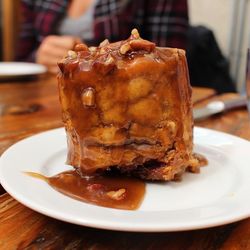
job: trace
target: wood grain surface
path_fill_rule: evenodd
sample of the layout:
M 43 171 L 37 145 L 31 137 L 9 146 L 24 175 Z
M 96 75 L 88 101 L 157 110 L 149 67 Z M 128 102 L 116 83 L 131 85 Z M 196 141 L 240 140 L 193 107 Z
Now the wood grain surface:
M 104 249 L 154 249 L 187 250 L 200 249 L 220 249 L 227 250 L 250 249 L 250 219 L 246 219 L 238 222 L 218 227 L 200 230 L 189 231 L 170 233 L 136 233 L 118 232 L 88 228 L 62 222 L 42 215 L 27 208 L 12 198 L 9 194 L 5 193 L 0 196 L 0 249 L 90 249 L 95 250 Z M 21 82 L 3 83 L 0 84 L 0 153 L 17 141 L 38 132 L 62 126 L 59 103 L 57 93 L 57 85 L 55 77 L 43 77 L 36 80 L 25 83 Z M 234 110 L 208 118 L 195 124 L 202 127 L 210 128 L 236 135 L 246 139 L 250 140 L 250 123 L 247 110 L 243 108 Z M 214 91 L 207 89 L 202 89 L 194 88 L 193 93 L 193 101 L 196 106 L 201 106 L 213 99 L 231 99 L 238 96 L 235 94 L 228 94 L 221 96 L 216 96 Z

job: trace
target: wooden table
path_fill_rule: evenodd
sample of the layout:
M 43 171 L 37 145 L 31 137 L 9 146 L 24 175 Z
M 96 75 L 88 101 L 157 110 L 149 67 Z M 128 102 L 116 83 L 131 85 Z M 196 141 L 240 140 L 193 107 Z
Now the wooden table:
M 0 249 L 96 249 L 148 249 L 152 250 L 164 249 L 177 250 L 190 249 L 223 249 L 227 250 L 246 249 L 250 249 L 250 219 L 246 219 L 238 222 L 223 226 L 207 229 L 183 232 L 169 233 L 139 233 L 117 232 L 94 229 L 74 225 L 56 220 L 42 215 L 27 208 L 15 200 L 9 195 L 2 190 L 0 198 Z M 55 77 L 44 76 L 42 78 L 28 82 L 22 82 L 0 83 L 0 153 L 17 141 L 38 132 L 62 126 L 60 115 L 60 110 L 57 93 L 57 85 Z M 215 116 L 195 124 L 202 127 L 210 128 L 236 135 L 246 139 L 250 140 L 250 122 L 246 109 L 237 109 L 224 114 Z M 237 94 L 228 94 L 221 96 L 216 96 L 212 90 L 196 88 L 193 91 L 193 101 L 195 106 L 202 105 L 209 100 L 222 98 L 227 99 L 235 98 Z

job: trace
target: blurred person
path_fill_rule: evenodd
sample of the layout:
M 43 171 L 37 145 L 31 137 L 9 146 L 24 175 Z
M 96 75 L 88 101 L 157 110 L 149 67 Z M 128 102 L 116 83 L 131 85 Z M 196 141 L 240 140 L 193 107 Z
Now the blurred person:
M 137 28 L 143 38 L 153 41 L 159 46 L 163 46 L 176 47 L 185 49 L 187 36 L 188 24 L 188 11 L 187 0 L 95 0 L 21 0 L 21 10 L 22 20 L 19 37 L 16 50 L 16 59 L 20 61 L 33 61 L 45 65 L 50 73 L 57 73 L 57 68 L 56 63 L 71 49 L 81 41 L 89 45 L 97 45 L 107 37 L 111 42 L 125 39 L 129 36 L 132 29 Z

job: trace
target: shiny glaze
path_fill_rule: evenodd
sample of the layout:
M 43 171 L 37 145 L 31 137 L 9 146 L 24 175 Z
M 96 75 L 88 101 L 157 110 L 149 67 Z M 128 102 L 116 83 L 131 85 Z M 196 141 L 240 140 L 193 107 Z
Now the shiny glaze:
M 47 177 L 41 174 L 36 173 L 32 172 L 24 172 L 29 176 L 40 179 L 45 181 L 52 187 L 58 191 L 68 196 L 81 201 L 101 206 L 112 208 L 129 210 L 133 210 L 137 209 L 140 205 L 144 197 L 145 191 L 145 184 L 143 181 L 133 178 L 117 176 L 107 176 L 103 175 L 89 176 L 82 176 L 78 174 L 76 170 L 69 171 L 63 172 L 51 177 Z M 118 192 L 120 189 L 124 192 L 119 196 L 115 197 L 115 193 L 113 192 Z
M 58 174 L 54 176 L 48 177 L 38 173 L 32 172 L 26 172 L 24 173 L 34 178 L 40 179 L 47 182 L 52 187 L 58 191 L 72 198 L 85 202 L 101 206 L 119 209 L 130 210 L 134 210 L 138 208 L 142 202 L 145 194 L 146 185 L 145 181 L 131 177 L 116 175 L 113 173 L 109 173 L 98 175 L 84 176 L 76 170 L 70 170 Z M 195 154 L 199 166 L 205 166 L 208 162 L 206 158 L 199 154 Z M 181 180 L 177 175 L 175 181 Z
M 183 173 L 193 159 L 192 152 L 193 145 L 192 140 L 193 133 L 192 128 L 193 124 L 191 104 L 191 89 L 189 83 L 185 52 L 177 49 L 155 47 L 154 43 L 141 39 L 136 32 L 132 32 L 131 36 L 126 40 L 115 43 L 109 43 L 106 39 L 98 47 L 90 48 L 83 44 L 77 45 L 74 51 L 70 51 L 68 56 L 59 63 L 60 72 L 58 76 L 59 88 L 59 93 L 62 109 L 62 117 L 66 128 L 68 148 L 67 164 L 79 169 L 84 174 L 91 174 L 101 170 L 105 171 L 111 167 L 115 167 L 124 172 L 149 180 L 173 180 L 178 173 Z M 151 164 L 159 166 L 150 170 Z

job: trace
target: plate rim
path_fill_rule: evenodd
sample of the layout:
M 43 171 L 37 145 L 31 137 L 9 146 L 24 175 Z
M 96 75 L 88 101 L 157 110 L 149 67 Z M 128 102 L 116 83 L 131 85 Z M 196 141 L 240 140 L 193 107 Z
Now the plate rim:
M 250 211 L 243 214 L 239 213 L 231 217 L 230 214 L 226 216 L 221 221 L 211 219 L 205 223 L 201 221 L 195 222 L 192 226 L 192 224 L 181 226 L 178 225 L 174 227 L 173 225 L 162 225 L 155 227 L 147 226 L 143 225 L 138 227 L 138 225 L 135 227 L 134 225 L 120 226 L 116 223 L 109 223 L 104 225 L 97 222 L 92 222 L 88 220 L 83 221 L 82 218 L 78 219 L 70 219 L 63 217 L 63 213 L 59 213 L 47 208 L 41 208 L 40 205 L 35 204 L 24 196 L 21 197 L 14 192 L 5 181 L 3 177 L 2 168 L 2 160 L 9 151 L 18 144 L 23 142 L 32 137 L 38 137 L 48 133 L 60 133 L 64 131 L 63 127 L 60 128 L 50 129 L 33 135 L 23 139 L 12 145 L 8 149 L 4 151 L 0 158 L 0 181 L 2 185 L 9 194 L 15 199 L 25 206 L 30 208 L 35 211 L 50 217 L 66 222 L 73 223 L 78 225 L 97 228 L 101 229 L 121 231 L 140 232 L 169 232 L 200 229 L 212 227 L 226 224 L 238 221 L 250 217 Z M 211 129 L 203 128 L 195 126 L 194 129 L 194 136 L 196 131 L 206 131 L 214 133 L 218 133 L 228 137 L 228 136 L 234 139 L 239 140 L 245 143 L 250 143 L 249 141 L 239 137 L 229 134 Z M 124 213 L 124 210 L 111 209 L 119 214 Z M 102 210 L 110 210 L 109 208 L 105 208 L 101 207 Z M 131 213 L 131 211 L 127 212 Z
M 9 78 L 23 77 L 28 76 L 32 76 L 39 75 L 43 74 L 47 72 L 47 68 L 44 65 L 36 63 L 26 62 L 18 62 L 13 61 L 9 62 L 0 62 L 0 66 L 3 65 L 10 65 L 10 66 L 14 64 L 14 65 L 18 65 L 35 66 L 40 68 L 39 70 L 35 70 L 38 72 L 34 72 L 28 73 L 29 72 L 17 73 L 7 73 L 2 74 L 0 71 L 0 79 Z

